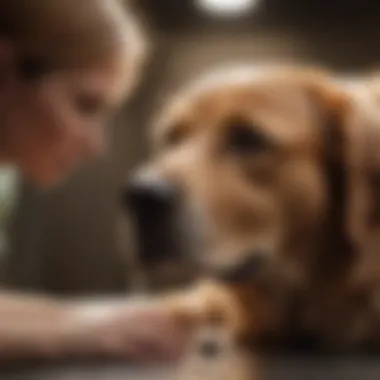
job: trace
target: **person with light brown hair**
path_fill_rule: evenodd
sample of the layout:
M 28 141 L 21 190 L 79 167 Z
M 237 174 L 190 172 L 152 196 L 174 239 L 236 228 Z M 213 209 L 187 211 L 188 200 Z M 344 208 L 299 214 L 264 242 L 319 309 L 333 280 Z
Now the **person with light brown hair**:
M 137 22 L 119 0 L 0 0 L 0 158 L 3 165 L 13 164 L 18 166 L 27 180 L 43 188 L 57 184 L 84 161 L 103 152 L 107 119 L 132 89 L 141 67 L 145 49 L 144 40 Z M 104 301 L 59 300 L 8 293 L 4 291 L 0 296 L 0 357 L 80 355 L 116 355 L 145 359 L 178 354 L 183 341 L 181 332 L 166 313 L 154 304 L 145 305 L 126 300 Z

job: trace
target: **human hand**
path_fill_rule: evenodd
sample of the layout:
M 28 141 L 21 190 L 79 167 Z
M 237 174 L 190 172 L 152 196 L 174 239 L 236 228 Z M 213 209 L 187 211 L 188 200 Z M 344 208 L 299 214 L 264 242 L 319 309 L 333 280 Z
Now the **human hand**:
M 172 313 L 161 305 L 150 301 L 142 302 L 131 300 L 125 302 L 121 301 L 111 302 L 95 302 L 80 304 L 70 308 L 68 320 L 72 325 L 67 341 L 69 351 L 86 355 L 101 355 L 126 358 L 136 361 L 174 360 L 180 357 L 186 346 L 188 337 L 186 332 L 173 317 Z

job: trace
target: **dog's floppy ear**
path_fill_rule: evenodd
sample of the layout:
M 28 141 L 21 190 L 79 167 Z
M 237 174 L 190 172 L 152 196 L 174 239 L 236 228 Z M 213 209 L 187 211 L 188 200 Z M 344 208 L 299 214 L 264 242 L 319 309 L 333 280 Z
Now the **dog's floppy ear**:
M 320 122 L 323 145 L 323 157 L 325 168 L 327 192 L 328 196 L 328 211 L 326 221 L 327 242 L 334 251 L 334 257 L 345 255 L 357 259 L 357 254 L 365 250 L 365 245 L 368 241 L 368 235 L 376 213 L 375 201 L 380 198 L 380 194 L 374 193 L 373 183 L 375 174 L 380 172 L 380 135 L 371 108 L 370 99 L 362 98 L 343 83 L 336 83 L 325 80 L 309 81 L 309 90 L 318 109 L 316 116 L 320 118 Z M 380 224 L 380 213 L 377 220 Z

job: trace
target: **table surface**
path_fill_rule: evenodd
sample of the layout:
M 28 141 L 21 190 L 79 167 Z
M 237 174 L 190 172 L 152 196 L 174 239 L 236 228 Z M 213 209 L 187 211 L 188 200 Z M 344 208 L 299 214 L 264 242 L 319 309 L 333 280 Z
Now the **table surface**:
M 23 365 L 15 363 L 7 368 L 0 366 L 0 380 L 104 380 L 165 380 L 175 379 L 175 372 L 171 368 L 159 366 L 144 367 L 132 366 L 126 364 L 101 362 L 91 363 L 66 363 L 43 365 Z M 380 376 L 380 361 L 376 357 L 364 358 L 348 357 L 350 358 L 337 358 L 333 359 L 323 358 L 285 358 L 268 361 L 264 367 L 264 380 L 365 380 L 378 380 Z

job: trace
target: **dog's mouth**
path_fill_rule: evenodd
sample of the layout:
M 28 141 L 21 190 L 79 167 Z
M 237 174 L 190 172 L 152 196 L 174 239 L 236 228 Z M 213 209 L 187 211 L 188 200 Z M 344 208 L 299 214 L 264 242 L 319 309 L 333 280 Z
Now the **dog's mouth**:
M 200 265 L 202 268 L 204 274 L 224 283 L 235 284 L 241 284 L 253 281 L 260 281 L 263 279 L 271 277 L 275 266 L 272 258 L 272 254 L 261 248 L 255 247 L 242 250 L 231 250 L 229 255 L 222 254 L 208 255 L 206 254 Z
M 214 277 L 223 282 L 228 283 L 235 284 L 248 282 L 259 277 L 265 269 L 266 261 L 262 256 L 249 256 L 242 260 L 228 266 L 224 267 L 215 267 L 209 268 L 208 272 Z

